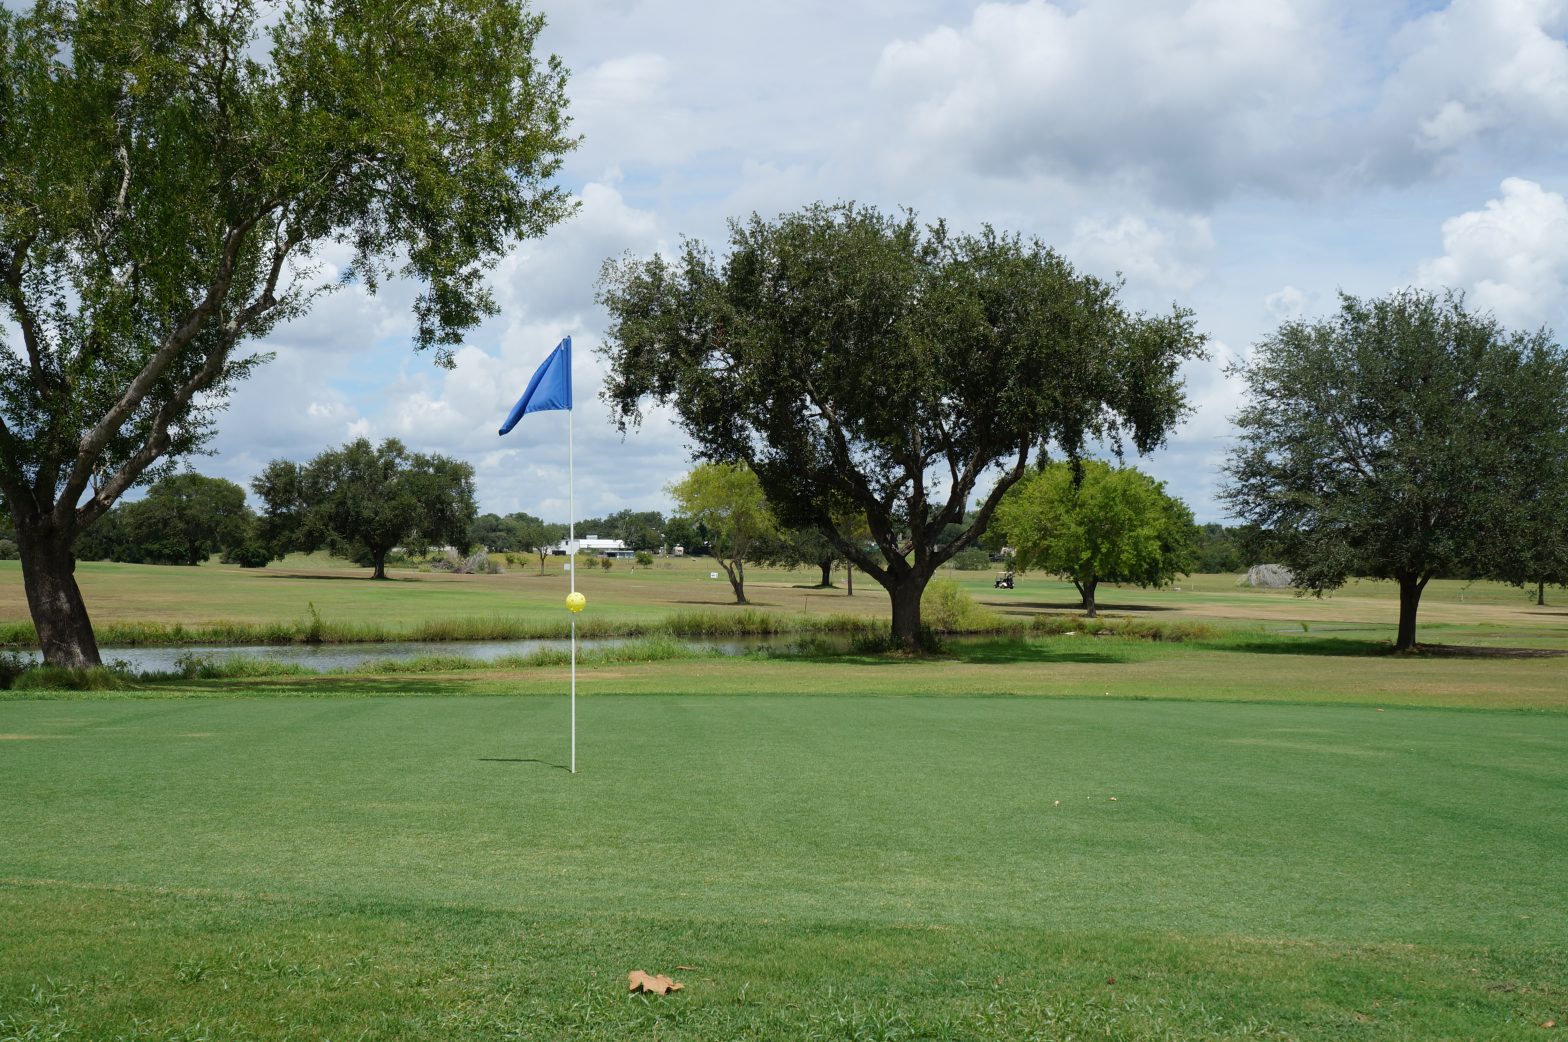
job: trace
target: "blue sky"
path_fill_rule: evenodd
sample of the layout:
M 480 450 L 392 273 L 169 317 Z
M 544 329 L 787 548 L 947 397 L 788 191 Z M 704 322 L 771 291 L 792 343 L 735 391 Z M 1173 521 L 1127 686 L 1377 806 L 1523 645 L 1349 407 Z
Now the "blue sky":
M 475 464 L 481 509 L 566 517 L 563 414 L 532 415 L 503 440 L 494 430 L 538 363 L 565 332 L 576 338 L 578 513 L 668 507 L 662 488 L 690 466 L 683 435 L 658 414 L 623 441 L 596 400 L 603 315 L 593 302 L 596 272 L 607 257 L 672 248 L 684 234 L 719 242 L 727 217 L 784 212 L 821 198 L 908 207 L 966 228 L 985 223 L 1043 238 L 1088 272 L 1125 275 L 1125 298 L 1139 308 L 1193 307 L 1215 355 L 1186 373 L 1195 415 L 1144 466 L 1207 521 L 1224 519 L 1214 493 L 1238 399 L 1222 368 L 1288 317 L 1327 313 L 1338 290 L 1374 295 L 1407 285 L 1456 286 L 1511 325 L 1568 329 L 1568 0 L 1471 0 L 1403 5 L 1307 0 L 937 2 L 933 0 L 740 4 L 689 0 L 577 0 L 539 5 L 551 22 L 544 41 L 571 69 L 572 114 L 582 139 L 561 180 L 581 201 L 579 213 L 544 239 L 522 244 L 491 273 L 503 314 L 475 332 L 448 373 L 410 350 L 407 287 L 388 286 L 374 300 L 345 289 L 263 345 L 278 357 L 237 392 L 202 471 L 245 482 L 272 457 L 301 459 L 360 434 L 461 457 Z

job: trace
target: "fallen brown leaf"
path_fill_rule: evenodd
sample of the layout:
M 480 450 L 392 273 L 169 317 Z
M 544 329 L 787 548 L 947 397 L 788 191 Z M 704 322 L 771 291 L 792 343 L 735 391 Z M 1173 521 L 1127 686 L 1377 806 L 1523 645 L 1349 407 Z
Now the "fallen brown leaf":
M 628 989 L 630 993 L 644 992 L 661 995 L 674 991 L 682 990 L 684 985 L 663 974 L 655 975 L 650 975 L 640 969 L 628 972 Z
M 694 971 L 698 969 L 698 967 L 693 965 L 679 965 L 675 968 L 679 971 Z
M 1542 1023 L 1541 1027 L 1545 1029 L 1550 1029 L 1556 1027 L 1556 1022 L 1553 1020 L 1549 1020 Z

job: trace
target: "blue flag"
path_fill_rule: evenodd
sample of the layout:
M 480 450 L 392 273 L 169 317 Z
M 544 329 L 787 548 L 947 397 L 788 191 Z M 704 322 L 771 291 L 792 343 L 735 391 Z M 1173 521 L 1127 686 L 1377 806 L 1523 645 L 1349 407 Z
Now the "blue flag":
M 508 433 L 526 413 L 572 408 L 571 339 L 568 335 L 559 343 L 534 374 L 522 396 L 511 411 L 499 431 L 500 436 Z

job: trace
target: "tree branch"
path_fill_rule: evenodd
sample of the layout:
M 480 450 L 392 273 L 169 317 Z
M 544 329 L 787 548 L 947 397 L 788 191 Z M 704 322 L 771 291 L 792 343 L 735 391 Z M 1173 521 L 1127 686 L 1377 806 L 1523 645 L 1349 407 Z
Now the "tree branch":
M 268 211 L 262 211 L 230 230 L 216 275 L 201 303 L 192 310 L 132 381 L 120 399 L 79 442 L 75 463 L 57 501 L 57 510 L 72 511 L 85 490 L 104 446 L 142 401 L 166 370 L 212 318 L 232 284 L 238 256 L 247 235 Z M 284 261 L 298 239 L 294 232 L 275 248 L 267 282 L 259 296 L 226 324 L 201 369 L 161 406 L 154 418 L 152 432 L 140 448 L 81 510 L 92 512 L 82 523 L 87 523 L 101 514 L 167 447 L 167 427 L 180 415 L 193 396 L 217 379 L 239 335 L 255 318 L 276 306 L 275 289 Z
M 895 561 L 903 563 L 903 558 L 891 531 L 882 521 L 886 511 L 883 504 L 872 491 L 858 468 L 853 465 L 847 437 L 834 409 L 819 397 L 810 379 L 804 381 L 807 394 L 819 413 L 827 423 L 840 473 L 850 476 L 851 495 L 865 515 L 873 537 L 884 554 L 890 570 L 898 570 Z M 864 569 L 873 575 L 873 567 Z M 878 567 L 875 572 L 886 573 Z
M 11 253 L 3 278 L 6 297 L 16 314 L 18 323 L 21 329 L 34 385 L 42 394 L 45 390 L 45 377 L 42 366 L 42 346 L 38 333 L 37 320 L 28 303 L 22 288 L 22 275 L 25 258 L 37 239 L 37 232 L 23 240 Z
M 937 567 L 949 560 L 987 528 L 996 508 L 1005 492 L 1023 476 L 1027 467 L 1030 447 L 1029 441 L 1025 440 L 1019 447 L 1019 455 L 1010 471 L 996 483 L 977 512 L 974 520 L 952 541 L 944 547 L 938 548 L 933 558 Z

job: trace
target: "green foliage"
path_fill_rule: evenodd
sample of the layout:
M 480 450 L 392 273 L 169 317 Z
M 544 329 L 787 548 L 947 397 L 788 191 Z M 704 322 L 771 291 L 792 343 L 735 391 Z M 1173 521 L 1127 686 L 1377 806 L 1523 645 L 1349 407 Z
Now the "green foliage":
M 188 457 L 207 442 L 227 395 L 266 358 L 244 348 L 337 287 L 356 283 L 373 292 L 390 277 L 414 282 L 414 343 L 446 365 L 464 333 L 496 310 L 484 275 L 517 239 L 539 235 L 572 210 L 551 180 L 574 141 L 567 133 L 564 68 L 532 53 L 544 22 L 520 0 L 410 4 L 392 0 L 292 0 L 286 3 L 82 0 L 36 3 L 27 12 L 0 5 L 0 315 L 0 489 L 30 563 L 47 653 L 71 665 L 96 661 L 90 626 L 70 575 L 71 543 L 164 460 Z M 353 252 L 324 276 L 319 253 L 340 244 Z
M 197 565 L 211 554 L 241 545 L 250 538 L 255 518 L 245 502 L 245 490 L 235 483 L 190 472 L 167 475 L 154 483 L 143 500 L 122 505 L 119 510 L 126 541 L 126 555 L 112 559 L 136 562 Z
M 1568 457 L 1568 355 L 1544 333 L 1507 332 L 1489 315 L 1468 312 L 1460 295 L 1407 290 L 1369 301 L 1342 294 L 1337 316 L 1289 322 L 1259 344 L 1251 359 L 1232 368 L 1247 388 L 1248 402 L 1237 418 L 1240 433 L 1226 468 L 1229 480 L 1222 494 L 1234 513 L 1265 532 L 1279 561 L 1290 567 L 1299 588 L 1320 593 L 1338 588 L 1351 576 L 1396 580 L 1402 589 L 1398 648 L 1413 648 L 1417 605 L 1428 580 L 1442 574 L 1517 574 L 1522 551 L 1513 531 L 1535 531 L 1529 509 L 1547 471 Z
M 928 584 L 922 597 L 922 620 L 933 632 L 945 634 L 994 632 L 1007 628 L 1007 622 L 997 613 L 981 606 L 957 583 L 950 580 L 936 579 Z
M 0 560 L 16 560 L 20 557 L 17 543 L 13 539 L 5 538 L 0 538 Z
M 267 547 L 259 543 L 251 542 L 229 550 L 225 556 L 227 562 L 237 564 L 244 568 L 262 568 L 267 566 L 273 559 L 272 551 Z
M 1192 572 L 1206 574 L 1243 572 L 1253 564 L 1261 562 L 1253 560 L 1242 529 L 1215 523 L 1208 523 L 1197 527 L 1193 542 L 1194 560 Z
M 43 664 L 27 668 L 12 679 L 10 689 L 16 691 L 113 691 L 128 689 L 133 683 L 131 677 L 122 669 L 98 667 L 62 667 Z
M 634 559 L 636 564 L 641 567 L 651 567 L 654 563 L 654 557 L 652 553 L 647 550 L 640 549 L 635 552 Z
M 1078 273 L 1045 245 L 985 229 L 973 236 L 864 207 L 818 204 L 771 221 L 733 222 L 725 258 L 690 240 L 675 259 L 628 260 L 605 266 L 601 298 L 612 316 L 604 350 L 611 366 L 605 393 L 622 428 L 638 420 L 645 397 L 669 405 L 705 460 L 743 462 L 756 474 L 783 523 L 829 532 L 843 555 L 890 591 L 895 634 L 912 641 L 919 630 L 919 595 L 932 573 L 985 530 L 996 502 L 1036 453 L 1053 441 L 1072 456 L 1097 437 L 1147 450 L 1160 443 L 1185 409 L 1177 367 L 1202 353 L 1202 340 L 1181 308 L 1156 318 L 1129 314 L 1117 301 L 1117 286 Z M 949 526 L 962 521 L 979 479 L 1000 464 L 1001 474 L 968 525 L 954 538 L 942 538 Z M 869 538 L 861 541 L 841 523 L 848 516 L 867 526 Z
M 453 543 L 465 546 L 475 514 L 472 465 L 445 456 L 410 453 L 394 438 L 374 447 L 362 437 L 337 450 L 327 450 L 303 466 L 287 460 L 273 460 L 251 484 L 265 506 L 258 528 L 275 548 L 314 550 L 324 545 L 341 556 L 357 556 L 374 567 L 376 578 L 384 578 L 386 558 L 397 546 Z
M 978 546 L 970 546 L 956 555 L 951 562 L 954 568 L 961 571 L 984 571 L 990 569 L 992 565 L 989 555 L 986 550 Z
M 777 533 L 777 522 L 756 475 L 743 463 L 706 463 L 698 466 L 683 479 L 667 487 L 666 491 L 674 499 L 681 514 L 702 527 L 714 552 L 730 581 L 738 603 L 745 604 L 744 567 L 748 554 L 757 542 Z
M 996 524 L 1014 550 L 1018 570 L 1038 569 L 1067 577 L 1078 587 L 1088 610 L 1094 611 L 1094 590 L 1099 582 L 1128 583 L 1146 587 L 1159 587 L 1192 570 L 1194 524 L 1189 509 L 1165 492 L 1163 484 L 1131 467 L 1112 467 L 1103 461 L 1085 460 L 1077 468 L 1066 462 L 1047 465 L 1013 486 L 998 508 Z

